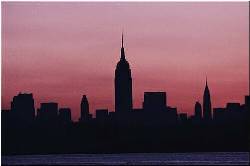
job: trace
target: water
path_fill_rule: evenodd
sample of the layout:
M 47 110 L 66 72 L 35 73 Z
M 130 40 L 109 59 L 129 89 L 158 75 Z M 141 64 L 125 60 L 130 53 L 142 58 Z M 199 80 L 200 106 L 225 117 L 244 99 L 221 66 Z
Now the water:
M 210 165 L 249 165 L 249 154 L 245 152 L 218 152 L 212 153 L 207 153 L 144 153 L 114 154 L 74 154 L 52 155 L 29 155 L 7 156 L 2 156 L 2 164 L 17 165 L 43 165 L 47 164 L 69 165 L 191 165 L 189 164 L 199 165 L 203 164 Z

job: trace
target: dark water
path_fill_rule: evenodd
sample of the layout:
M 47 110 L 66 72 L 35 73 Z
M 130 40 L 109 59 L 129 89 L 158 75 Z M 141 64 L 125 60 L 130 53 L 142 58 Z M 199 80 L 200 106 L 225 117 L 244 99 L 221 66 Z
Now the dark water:
M 72 165 L 170 165 L 168 164 L 175 165 L 188 165 L 192 164 L 197 165 L 205 164 L 210 165 L 249 165 L 249 154 L 244 152 L 238 152 L 232 153 L 222 152 L 216 153 L 162 153 L 161 154 L 157 153 L 149 153 L 145 154 L 141 153 L 132 154 L 75 154 L 53 155 L 30 155 L 8 156 L 2 156 L 2 164 L 9 164 L 14 165 L 12 164 L 23 165 L 36 164 L 43 165 L 47 164 Z

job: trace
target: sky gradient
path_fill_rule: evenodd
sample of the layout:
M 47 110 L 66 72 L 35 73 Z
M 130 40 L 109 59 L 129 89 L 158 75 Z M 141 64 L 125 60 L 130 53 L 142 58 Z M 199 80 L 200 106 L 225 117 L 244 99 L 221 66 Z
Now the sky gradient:
M 187 112 L 190 116 L 194 111 L 194 105 L 196 101 L 202 102 L 203 93 L 205 86 L 205 78 L 208 77 L 208 83 L 212 99 L 212 107 L 224 107 L 227 101 L 244 103 L 244 95 L 248 94 L 249 47 L 248 42 L 249 14 L 248 2 L 215 2 L 175 3 L 171 2 L 149 3 L 124 3 L 118 2 L 100 3 L 77 2 L 73 3 L 67 2 L 2 2 L 2 109 L 9 109 L 12 97 L 20 92 L 33 92 L 36 108 L 40 106 L 40 102 L 58 102 L 60 107 L 71 107 L 73 119 L 78 120 L 80 112 L 80 103 L 82 95 L 87 95 L 90 105 L 90 110 L 93 114 L 97 108 L 106 108 L 114 112 L 114 75 L 116 64 L 120 58 L 121 32 L 124 31 L 124 41 L 126 57 L 130 64 L 133 81 L 133 101 L 135 109 L 142 107 L 143 91 L 167 91 L 167 104 L 177 108 L 179 112 Z

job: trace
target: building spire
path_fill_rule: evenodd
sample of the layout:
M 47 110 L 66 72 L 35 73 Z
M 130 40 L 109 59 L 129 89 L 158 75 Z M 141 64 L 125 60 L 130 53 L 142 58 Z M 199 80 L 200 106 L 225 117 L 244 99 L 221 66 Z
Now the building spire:
M 125 60 L 125 54 L 124 47 L 122 46 L 124 46 L 123 42 L 124 44 L 123 39 L 123 31 L 122 34 L 122 42 L 121 55 L 121 60 Z
M 122 49 L 123 47 L 123 31 L 122 33 Z
M 206 87 L 207 85 L 207 75 L 206 77 Z

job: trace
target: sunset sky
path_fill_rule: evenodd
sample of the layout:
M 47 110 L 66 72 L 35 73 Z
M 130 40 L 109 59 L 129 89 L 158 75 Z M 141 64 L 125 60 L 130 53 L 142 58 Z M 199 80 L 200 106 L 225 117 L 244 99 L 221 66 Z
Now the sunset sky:
M 124 30 L 124 41 L 126 57 L 130 64 L 133 81 L 133 101 L 135 109 L 142 107 L 143 95 L 144 91 L 167 91 L 167 104 L 177 108 L 179 112 L 187 112 L 190 116 L 194 111 L 194 105 L 196 101 L 202 102 L 206 75 L 212 99 L 212 107 L 224 107 L 227 102 L 244 102 L 244 96 L 248 94 L 249 46 L 249 19 L 248 15 L 249 11 L 248 2 L 212 2 L 176 3 L 171 2 L 149 3 L 135 2 L 131 3 L 113 2 L 106 3 L 96 2 L 66 2 L 2 2 L 2 109 L 9 109 L 12 97 L 20 92 L 33 93 L 35 101 L 36 108 L 40 107 L 40 102 L 58 102 L 60 107 L 71 107 L 73 119 L 78 120 L 80 112 L 80 103 L 82 95 L 87 95 L 90 105 L 90 110 L 93 114 L 97 108 L 106 108 L 114 112 L 114 75 L 116 64 L 120 59 L 121 34 Z

